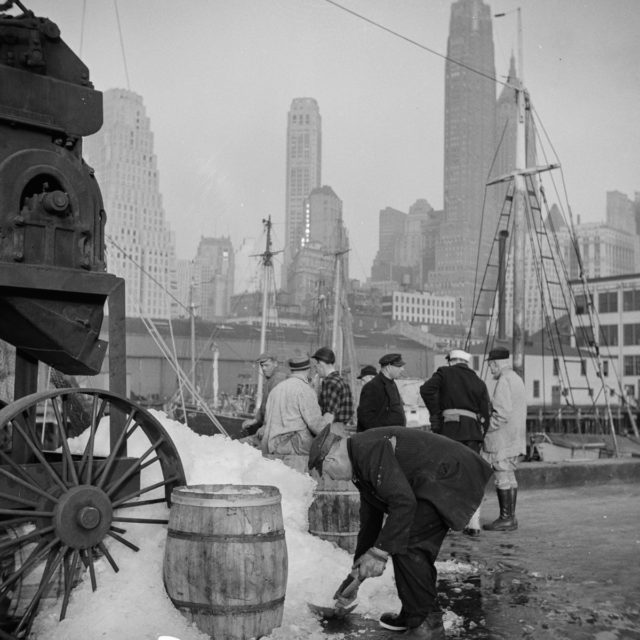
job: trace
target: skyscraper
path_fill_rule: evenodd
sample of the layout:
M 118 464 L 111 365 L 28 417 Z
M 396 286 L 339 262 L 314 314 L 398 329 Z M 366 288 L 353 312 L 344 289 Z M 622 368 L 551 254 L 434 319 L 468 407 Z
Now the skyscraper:
M 321 119 L 317 101 L 312 98 L 295 98 L 292 102 L 288 115 L 287 134 L 286 169 L 285 242 L 283 261 L 283 284 L 287 282 L 289 268 L 297 252 L 303 245 L 303 240 L 308 233 L 309 221 L 306 217 L 304 203 L 313 189 L 321 186 Z
M 175 239 L 167 224 L 160 194 L 156 158 L 153 148 L 153 135 L 141 96 L 128 90 L 111 89 L 103 93 L 104 124 L 99 132 L 85 140 L 84 151 L 88 162 L 94 169 L 102 192 L 107 218 L 105 229 L 108 271 L 124 278 L 126 282 L 126 315 L 168 318 L 173 302 L 168 293 L 175 291 Z
M 342 202 L 330 186 L 325 185 L 312 190 L 304 203 L 305 217 L 307 221 L 305 234 L 302 240 L 302 247 L 295 255 L 291 264 L 287 285 L 292 301 L 306 313 L 316 304 L 319 296 L 330 297 L 334 287 L 336 256 L 341 253 L 341 269 L 343 280 L 348 280 L 348 253 L 342 253 L 347 251 L 349 247 L 348 234 L 343 222 Z
M 496 98 L 495 72 L 494 51 L 490 7 L 479 0 L 458 0 L 452 4 L 445 70 L 444 196 L 444 218 L 440 231 L 440 238 L 436 251 L 436 270 L 429 275 L 430 288 L 436 293 L 454 295 L 460 302 L 466 321 L 471 315 L 476 277 L 481 278 L 489 247 L 495 231 L 496 211 L 489 192 L 489 198 L 485 204 L 485 188 L 495 148 Z M 483 202 L 485 213 L 483 224 Z
M 197 306 L 196 315 L 207 321 L 218 321 L 227 317 L 230 311 L 230 301 L 234 286 L 234 252 L 230 237 L 215 238 L 211 237 L 201 237 L 194 262 L 193 300 Z

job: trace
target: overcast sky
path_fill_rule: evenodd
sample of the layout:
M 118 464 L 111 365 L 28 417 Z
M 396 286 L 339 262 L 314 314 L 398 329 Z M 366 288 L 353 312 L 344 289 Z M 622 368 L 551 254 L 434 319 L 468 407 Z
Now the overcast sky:
M 341 199 L 352 245 L 351 276 L 368 277 L 378 241 L 378 212 L 387 205 L 405 211 L 417 198 L 426 198 L 435 209 L 443 207 L 444 59 L 359 19 L 323 0 L 119 0 L 117 6 L 122 30 L 123 56 L 114 0 L 24 0 L 29 9 L 58 23 L 65 41 L 87 63 L 96 89 L 128 88 L 142 95 L 155 137 L 161 188 L 167 219 L 176 234 L 178 257 L 193 258 L 200 236 L 230 235 L 236 247 L 247 236 L 260 237 L 262 217 L 273 216 L 275 249 L 281 248 L 284 234 L 286 116 L 293 97 L 314 97 L 319 103 L 323 128 L 322 183 L 330 185 Z M 633 0 L 496 0 L 490 3 L 492 13 L 514 11 L 493 21 L 497 76 L 506 76 L 511 52 L 517 49 L 517 6 L 522 5 L 525 81 L 543 125 L 563 167 L 570 205 L 582 221 L 604 221 L 606 190 L 618 190 L 632 197 L 640 184 L 640 2 Z M 447 0 L 339 0 L 342 5 L 445 55 L 451 2 Z

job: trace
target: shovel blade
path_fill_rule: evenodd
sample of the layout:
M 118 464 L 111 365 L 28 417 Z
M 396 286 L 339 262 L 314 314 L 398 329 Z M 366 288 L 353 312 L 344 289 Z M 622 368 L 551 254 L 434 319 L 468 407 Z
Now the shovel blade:
M 334 619 L 340 619 L 344 618 L 352 612 L 357 607 L 358 601 L 352 603 L 347 607 L 325 606 L 317 605 L 312 603 L 308 603 L 308 606 L 311 612 L 323 619 L 327 620 Z

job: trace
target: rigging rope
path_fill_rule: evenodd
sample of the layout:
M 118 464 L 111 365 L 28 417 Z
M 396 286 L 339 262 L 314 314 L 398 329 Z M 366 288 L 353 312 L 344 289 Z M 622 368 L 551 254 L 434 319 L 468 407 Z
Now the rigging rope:
M 508 87 L 517 88 L 507 82 L 502 81 L 494 76 L 479 70 L 449 56 L 441 53 L 424 45 L 369 18 L 359 13 L 340 4 L 334 0 L 324 0 L 328 3 L 372 25 L 397 37 L 426 51 L 456 65 L 466 69 L 471 72 L 490 80 L 497 84 L 500 84 Z

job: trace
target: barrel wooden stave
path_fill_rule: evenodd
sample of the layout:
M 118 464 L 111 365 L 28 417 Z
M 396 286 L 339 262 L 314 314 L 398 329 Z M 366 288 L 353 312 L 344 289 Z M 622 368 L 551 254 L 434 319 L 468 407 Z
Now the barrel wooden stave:
M 309 509 L 309 532 L 321 538 L 329 541 L 351 553 L 355 551 L 360 520 L 359 516 L 360 500 L 359 492 L 350 480 L 334 480 L 326 476 L 320 476 L 314 472 L 313 477 L 317 480 L 318 484 L 314 493 L 314 500 Z
M 175 606 L 201 630 L 217 639 L 241 640 L 266 635 L 281 624 L 287 580 L 287 556 L 279 492 L 275 487 L 243 487 L 249 492 L 242 494 L 242 487 L 223 485 L 202 485 L 201 496 L 190 486 L 191 496 L 179 495 L 180 489 L 174 491 L 165 556 L 164 573 L 166 589 Z M 260 494 L 250 492 L 260 489 Z

